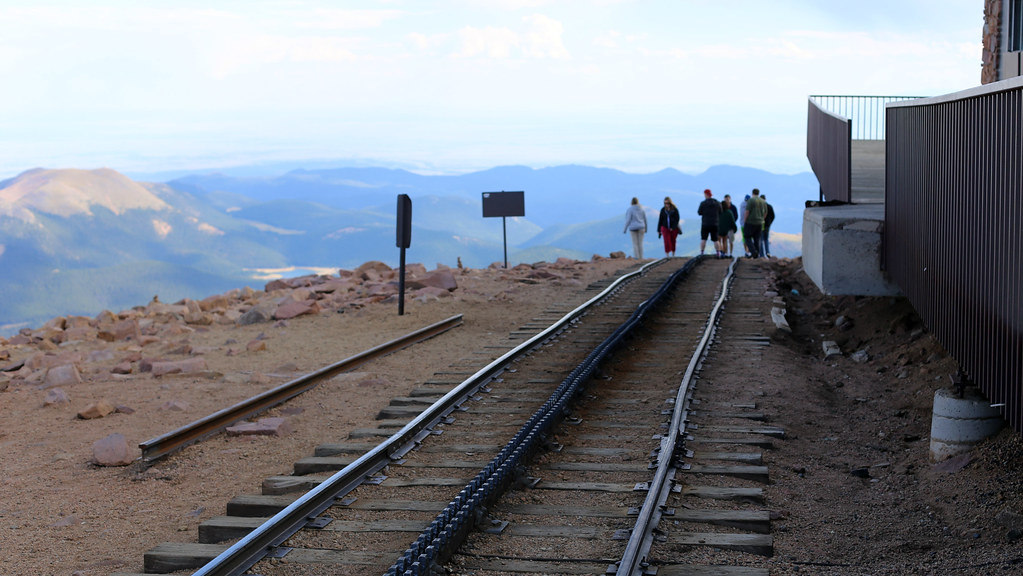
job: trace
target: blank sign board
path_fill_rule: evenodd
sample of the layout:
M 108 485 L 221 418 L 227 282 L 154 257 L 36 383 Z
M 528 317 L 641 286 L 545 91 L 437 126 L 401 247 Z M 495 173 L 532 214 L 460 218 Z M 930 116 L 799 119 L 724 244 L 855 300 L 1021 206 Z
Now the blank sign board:
M 508 192 L 482 192 L 483 217 L 513 217 L 524 216 L 524 192 L 520 191 Z

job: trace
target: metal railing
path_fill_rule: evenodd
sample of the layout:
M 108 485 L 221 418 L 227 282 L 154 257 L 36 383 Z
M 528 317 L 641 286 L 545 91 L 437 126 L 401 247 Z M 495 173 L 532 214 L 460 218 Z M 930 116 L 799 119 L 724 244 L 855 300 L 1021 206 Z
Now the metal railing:
M 867 96 L 845 95 L 813 95 L 809 98 L 816 103 L 820 108 L 837 116 L 849 119 L 851 131 L 850 136 L 852 140 L 885 140 L 885 107 L 889 103 L 916 99 L 920 96 Z
M 807 158 L 819 182 L 821 200 L 835 200 L 845 202 L 851 202 L 851 124 L 849 119 L 833 114 L 822 108 L 810 97 L 808 104 L 807 139 Z
M 887 104 L 885 232 L 882 251 L 885 268 L 947 351 L 958 361 L 964 374 L 987 395 L 1017 432 L 1023 433 L 1023 247 L 1021 243 L 1019 214 L 1023 213 L 1023 78 L 1017 78 L 942 97 Z

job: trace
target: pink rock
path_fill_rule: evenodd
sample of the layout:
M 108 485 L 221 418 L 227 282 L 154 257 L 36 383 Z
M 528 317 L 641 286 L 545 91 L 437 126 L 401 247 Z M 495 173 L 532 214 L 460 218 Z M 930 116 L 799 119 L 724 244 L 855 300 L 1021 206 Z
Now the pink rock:
M 283 436 L 291 433 L 292 429 L 286 418 L 274 417 L 272 418 L 264 418 L 254 423 L 247 422 L 226 428 L 227 433 L 232 436 L 243 435 L 262 435 Z
M 311 288 L 305 287 L 297 288 L 291 291 L 287 298 L 294 301 L 316 300 L 316 293 Z
M 53 388 L 47 391 L 44 401 L 44 406 L 66 405 L 70 404 L 70 400 L 66 392 L 59 388 Z
M 101 400 L 89 405 L 77 414 L 78 418 L 83 419 L 93 419 L 105 417 L 116 410 L 115 406 L 105 400 Z
M 122 434 L 115 433 L 94 442 L 93 447 L 94 461 L 101 466 L 124 466 L 132 463 L 134 459 L 133 452 L 129 446 L 127 440 Z
M 415 290 L 414 297 L 423 301 L 442 298 L 449 298 L 453 295 L 447 290 L 440 288 L 429 286 Z
M 82 379 L 77 367 L 72 364 L 53 367 L 48 369 L 44 381 L 44 387 L 69 386 L 82 383 Z
M 130 319 L 123 320 L 115 324 L 112 331 L 116 340 L 125 340 L 132 339 L 137 341 L 141 338 L 141 333 L 137 318 L 128 318 Z
M 398 285 L 394 283 L 372 283 L 366 285 L 366 295 L 373 296 L 397 294 Z
M 360 277 L 367 273 L 372 272 L 379 276 L 383 276 L 388 274 L 393 270 L 386 264 L 379 261 L 368 261 L 358 267 L 353 271 L 353 276 Z
M 269 293 L 278 290 L 285 290 L 291 288 L 285 279 L 276 279 L 267 283 L 264 288 L 265 293 Z
M 331 279 L 314 287 L 314 292 L 322 294 L 340 292 L 346 292 L 351 289 L 351 283 L 344 280 L 336 279 Z
M 111 369 L 111 373 L 116 374 L 132 374 L 132 363 L 126 361 L 120 363 L 116 365 Z
M 42 325 L 41 329 L 51 329 L 64 330 L 67 325 L 67 319 L 64 317 L 55 317 L 46 322 Z
M 110 361 L 115 358 L 113 351 L 106 349 L 99 350 L 95 350 L 90 352 L 87 357 L 88 362 L 99 362 Z
M 207 370 L 207 365 L 205 359 L 201 357 L 191 357 L 186 359 L 170 361 L 153 361 L 151 364 L 151 371 L 154 376 L 160 376 L 179 373 L 188 374 L 202 372 Z
M 176 411 L 187 411 L 190 406 L 188 402 L 177 400 L 172 400 L 164 403 L 160 408 L 161 410 Z
M 316 314 L 320 312 L 320 306 L 314 301 L 304 301 L 300 302 L 286 301 L 278 307 L 274 314 L 274 319 L 288 319 L 307 314 Z
M 138 341 L 140 345 L 144 347 L 150 345 L 158 343 L 162 341 L 160 337 L 151 335 L 143 335 Z
M 539 279 L 551 279 L 564 278 L 560 275 L 547 270 L 535 270 L 526 275 L 528 278 Z
M 427 269 L 423 264 L 419 263 L 412 263 L 410 264 L 406 264 L 406 274 L 413 276 L 421 276 L 427 274 Z
M 440 288 L 449 291 L 453 291 L 457 289 L 457 283 L 453 274 L 450 270 L 443 269 L 439 269 L 428 273 L 421 277 L 415 279 L 410 285 L 414 288 L 431 287 Z
M 33 337 L 38 340 L 55 344 L 59 344 L 67 341 L 67 335 L 63 329 L 50 327 L 51 328 L 44 328 L 33 332 Z
M 79 524 L 80 521 L 74 516 L 65 516 L 60 519 L 49 526 L 60 528 L 73 526 Z M 72 572 L 72 576 L 75 574 Z
M 82 361 L 82 354 L 75 352 L 62 352 L 57 354 L 52 353 L 40 354 L 36 354 L 29 358 L 25 364 L 29 367 L 35 370 L 42 369 L 47 369 L 70 364 L 76 364 Z
M 18 334 L 8 339 L 8 344 L 12 346 L 17 346 L 29 344 L 32 342 L 32 338 L 26 335 L 22 334 Z
M 67 329 L 76 328 L 84 328 L 91 327 L 92 319 L 85 316 L 68 316 L 67 319 Z
M 208 297 L 198 302 L 202 311 L 221 310 L 226 310 L 229 306 L 229 300 L 227 296 L 223 294 Z

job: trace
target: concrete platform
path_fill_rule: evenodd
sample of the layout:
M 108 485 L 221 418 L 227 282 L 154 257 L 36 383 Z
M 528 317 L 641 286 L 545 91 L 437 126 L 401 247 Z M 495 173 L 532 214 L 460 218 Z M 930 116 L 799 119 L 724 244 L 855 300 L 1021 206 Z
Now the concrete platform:
M 804 211 L 802 235 L 802 258 L 805 272 L 825 295 L 887 296 L 900 294 L 899 289 L 880 268 L 881 233 L 884 225 L 884 204 L 863 204 L 830 207 L 808 208 Z

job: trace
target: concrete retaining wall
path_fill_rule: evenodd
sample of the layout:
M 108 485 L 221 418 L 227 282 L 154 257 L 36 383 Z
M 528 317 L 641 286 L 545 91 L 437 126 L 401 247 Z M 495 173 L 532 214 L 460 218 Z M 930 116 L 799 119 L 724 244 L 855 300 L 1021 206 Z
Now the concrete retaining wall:
M 802 237 L 802 253 L 804 270 L 824 294 L 835 295 L 886 296 L 900 294 L 898 287 L 887 278 L 880 266 L 881 234 L 884 222 L 884 204 L 869 204 L 814 208 L 804 210 Z

